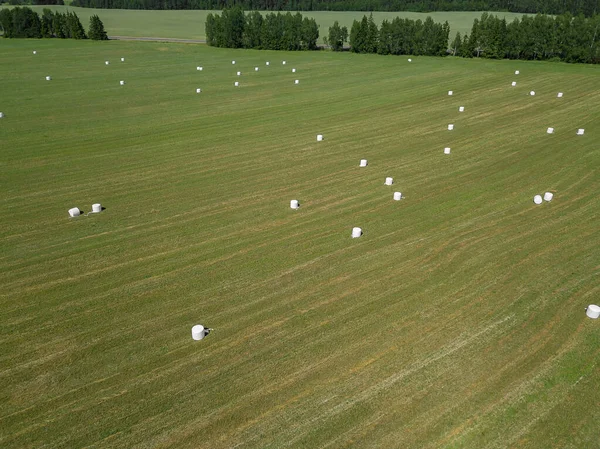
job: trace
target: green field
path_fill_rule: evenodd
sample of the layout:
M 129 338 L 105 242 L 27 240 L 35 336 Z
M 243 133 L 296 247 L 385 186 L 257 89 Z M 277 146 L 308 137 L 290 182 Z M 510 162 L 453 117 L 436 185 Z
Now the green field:
M 154 37 L 205 40 L 205 19 L 210 11 L 200 10 L 184 11 L 130 10 L 94 9 L 65 6 L 52 6 L 51 9 L 63 12 L 68 10 L 76 12 L 85 28 L 89 29 L 89 16 L 96 14 L 101 18 L 109 36 Z M 463 33 L 470 33 L 474 19 L 481 17 L 481 12 L 439 12 L 427 13 L 395 12 L 373 12 L 373 16 L 378 25 L 385 19 L 390 21 L 397 16 L 405 18 L 425 20 L 428 15 L 438 22 L 448 21 L 451 27 L 450 40 L 454 38 L 457 31 Z M 343 26 L 350 28 L 355 19 L 359 20 L 367 13 L 363 12 L 304 12 L 303 16 L 314 17 L 319 25 L 320 35 L 319 43 L 323 43 L 323 37 L 327 35 L 329 27 L 337 20 Z M 523 14 L 510 13 L 492 13 L 499 16 L 504 16 L 510 22 Z M 49 6 L 32 6 L 39 14 Z M 220 13 L 220 11 L 211 11 L 215 13 Z
M 5 448 L 199 448 L 596 448 L 600 437 L 600 320 L 587 319 L 583 308 L 599 299 L 600 67 L 512 61 L 390 57 L 319 52 L 286 53 L 217 49 L 199 45 L 149 43 L 3 40 L 0 45 L 1 176 L 0 217 L 0 447 Z M 103 213 L 70 219 L 66 211 L 73 206 L 89 212 L 92 203 L 103 203 Z M 198 322 L 215 330 L 202 341 L 192 341 L 190 328 Z M 554 201 L 535 206 L 532 197 L 554 191 Z M 363 227 L 363 237 L 350 239 L 353 226 Z M 301 202 L 299 211 L 288 208 L 292 198 Z M 393 202 L 393 191 L 401 191 L 406 199 Z M 394 186 L 384 186 L 386 176 L 394 177 Z

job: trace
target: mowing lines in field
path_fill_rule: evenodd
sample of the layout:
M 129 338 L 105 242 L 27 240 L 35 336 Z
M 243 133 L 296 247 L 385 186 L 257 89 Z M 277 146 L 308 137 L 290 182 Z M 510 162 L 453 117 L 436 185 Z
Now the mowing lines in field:
M 315 423 L 324 421 L 346 411 L 357 404 L 367 402 L 376 396 L 390 389 L 402 380 L 416 373 L 446 357 L 451 355 L 472 344 L 476 343 L 483 335 L 488 340 L 498 333 L 502 331 L 502 325 L 508 321 L 514 319 L 515 315 L 511 314 L 484 327 L 470 335 L 465 333 L 428 357 L 413 363 L 409 366 L 365 389 L 361 392 L 348 399 L 342 401 L 330 409 L 322 412 L 304 422 L 294 431 L 298 434 L 287 442 L 287 446 L 291 446 L 311 429 Z

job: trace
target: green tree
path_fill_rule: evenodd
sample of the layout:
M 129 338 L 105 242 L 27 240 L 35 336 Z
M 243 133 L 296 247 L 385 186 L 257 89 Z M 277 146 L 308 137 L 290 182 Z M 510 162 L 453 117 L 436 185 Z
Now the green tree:
M 377 26 L 374 21 L 372 12 L 366 22 L 366 35 L 364 52 L 369 53 L 377 53 L 378 43 L 379 31 Z M 362 27 L 365 27 L 364 23 L 360 23 Z
M 459 56 L 462 44 L 462 38 L 460 32 L 457 32 L 452 44 L 451 47 L 452 54 L 455 56 Z
M 346 27 L 340 27 L 339 22 L 335 21 L 333 25 L 329 29 L 328 38 L 327 40 L 329 45 L 333 51 L 342 51 L 343 49 L 344 42 L 346 42 L 348 38 L 348 31 Z
M 253 11 L 246 16 L 246 23 L 244 28 L 243 43 L 244 48 L 252 48 L 257 49 L 261 48 L 261 37 L 263 22 L 263 18 L 261 14 L 257 11 Z M 208 33 L 207 35 L 207 42 L 208 40 Z
M 0 28 L 2 29 L 5 38 L 13 38 L 13 27 L 12 10 L 4 8 L 5 9 L 0 9 Z
M 309 18 L 311 19 L 305 17 L 302 22 L 301 35 L 302 48 L 309 50 L 317 50 L 317 41 L 319 37 L 319 27 L 314 18 Z
M 98 15 L 92 15 L 90 18 L 90 24 L 88 34 L 89 39 L 96 40 L 109 40 L 103 24 Z

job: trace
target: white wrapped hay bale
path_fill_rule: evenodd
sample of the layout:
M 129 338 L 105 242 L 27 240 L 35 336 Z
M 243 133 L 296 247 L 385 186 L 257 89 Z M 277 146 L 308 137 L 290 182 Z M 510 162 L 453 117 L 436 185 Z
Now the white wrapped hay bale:
M 361 159 L 360 162 L 359 167 L 366 167 L 368 165 L 368 161 L 365 159 Z
M 450 147 L 446 147 L 445 149 L 444 147 L 444 154 L 449 154 L 451 153 L 451 149 Z
M 38 53 L 37 52 L 35 49 L 33 52 L 34 55 Z
M 197 94 L 201 93 L 203 91 L 199 88 L 197 88 L 196 91 Z
M 465 108 L 464 106 L 460 106 L 459 108 L 459 112 L 464 112 Z
M 69 209 L 68 212 L 71 218 L 72 217 L 76 217 L 80 215 L 81 215 L 81 211 L 76 207 Z
M 359 227 L 353 227 L 352 232 L 352 238 L 357 238 L 361 237 L 362 233 L 362 229 Z
M 519 75 L 520 73 L 519 69 L 518 71 L 517 69 L 514 73 L 516 74 L 514 75 Z
M 234 86 L 237 87 L 239 87 L 239 83 L 237 80 L 235 83 L 234 81 Z
M 299 207 L 299 201 L 297 200 L 291 200 L 290 203 L 290 208 L 293 209 L 298 209 Z
M 592 304 L 586 308 L 586 315 L 590 318 L 594 319 L 598 319 L 600 316 L 600 306 Z
M 237 76 L 241 76 L 241 71 L 238 71 L 236 74 Z
M 192 327 L 192 336 L 193 340 L 202 340 L 205 336 L 205 329 L 203 325 L 196 325 Z
M 578 129 L 577 134 L 578 135 L 584 135 L 584 129 Z
M 558 92 L 557 96 L 558 98 L 562 98 L 563 97 L 563 93 L 562 92 Z
M 292 68 L 292 73 L 295 73 L 296 71 L 296 69 L 294 68 Z
M 550 127 L 548 128 L 547 129 L 547 133 L 549 134 L 553 134 L 554 132 L 554 128 Z
M 197 66 L 197 71 L 203 71 L 203 67 L 201 66 Z
M 125 58 L 123 57 L 119 60 L 121 60 L 121 62 L 125 62 Z
M 393 197 L 394 200 L 396 201 L 400 201 L 402 198 L 402 193 L 400 192 L 394 192 Z
M 259 71 L 259 67 L 255 67 L 255 71 Z
M 299 84 L 299 80 L 297 78 L 295 81 L 294 79 L 294 84 L 297 84 L 295 85 Z
M 454 124 L 449 124 L 447 129 L 449 130 L 453 130 L 454 128 Z
M 0 112 L 0 118 L 3 118 L 4 117 L 4 113 Z
M 236 63 L 236 61 L 234 60 L 232 60 L 232 65 L 235 65 Z
M 412 60 L 411 58 L 408 58 L 408 61 L 409 63 L 413 61 Z
M 102 209 L 101 203 L 96 203 L 92 205 L 92 212 L 95 213 L 99 213 L 103 210 Z
M 530 91 L 529 95 L 530 93 L 530 96 L 535 96 L 535 91 Z
M 550 202 L 553 198 L 553 193 L 551 192 L 545 192 L 544 196 L 543 197 L 544 201 Z
M 511 84 L 512 87 L 515 87 L 517 85 L 516 81 L 513 81 Z
M 125 85 L 125 81 L 121 80 L 120 83 L 121 86 Z
M 105 61 L 105 65 L 109 65 L 111 63 L 109 61 Z
M 50 81 L 52 79 L 51 76 L 47 76 L 44 78 L 48 81 Z
M 385 180 L 384 185 L 388 185 L 389 186 L 393 185 L 393 178 L 391 177 L 386 177 Z
M 453 95 L 453 91 L 451 89 L 449 92 L 448 90 L 448 95 L 451 96 Z
M 535 195 L 534 198 L 534 203 L 537 205 L 541 204 L 543 200 L 541 195 Z
M 270 64 L 271 63 L 267 61 L 266 64 L 266 66 L 269 66 Z
M 286 65 L 286 61 L 284 61 L 286 60 L 282 61 L 282 65 Z
M 319 134 L 316 137 L 317 141 L 322 141 L 324 140 L 323 135 Z

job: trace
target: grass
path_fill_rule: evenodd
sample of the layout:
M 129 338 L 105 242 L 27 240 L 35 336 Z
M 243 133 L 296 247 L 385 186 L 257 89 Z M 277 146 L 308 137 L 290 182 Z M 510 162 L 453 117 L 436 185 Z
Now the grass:
M 3 448 L 142 447 L 282 448 L 351 447 L 488 448 L 590 448 L 598 445 L 600 411 L 599 322 L 585 318 L 584 307 L 598 301 L 600 183 L 598 67 L 547 63 L 428 58 L 385 57 L 324 52 L 286 53 L 215 49 L 201 45 L 147 43 L 4 40 L 0 48 L 2 172 L 0 206 L 0 444 Z M 75 205 L 87 211 L 98 201 L 107 208 L 101 214 L 69 219 L 66 211 Z M 199 323 L 215 329 L 203 342 L 191 341 L 190 328 Z M 535 207 L 534 194 L 555 191 L 554 201 Z M 352 226 L 363 227 L 363 238 L 350 239 Z M 395 189 L 407 196 L 402 202 L 391 201 Z M 300 199 L 300 210 L 289 210 L 290 199 Z M 386 175 L 395 178 L 394 187 L 383 186 Z M 367 169 L 357 167 L 361 157 L 370 160 Z
M 85 28 L 89 27 L 89 17 L 94 14 L 98 15 L 102 21 L 109 36 L 155 37 L 205 40 L 205 19 L 210 11 L 203 10 L 181 11 L 169 11 L 92 9 L 67 6 L 30 6 L 40 14 L 45 7 L 62 12 L 69 10 L 76 12 Z M 451 27 L 450 40 L 452 40 L 458 30 L 463 35 L 471 32 L 473 20 L 481 16 L 481 12 L 443 12 L 423 13 L 401 12 L 374 12 L 373 16 L 378 25 L 385 19 L 390 21 L 397 16 L 405 18 L 425 20 L 426 16 L 430 16 L 437 22 L 448 21 Z M 366 12 L 303 12 L 303 16 L 314 17 L 320 28 L 320 44 L 326 35 L 330 26 L 337 20 L 343 26 L 347 26 L 349 31 L 354 20 L 360 20 Z M 522 17 L 522 14 L 512 13 L 492 13 L 499 16 L 504 16 L 509 21 Z M 220 11 L 211 11 L 215 13 L 220 13 Z

